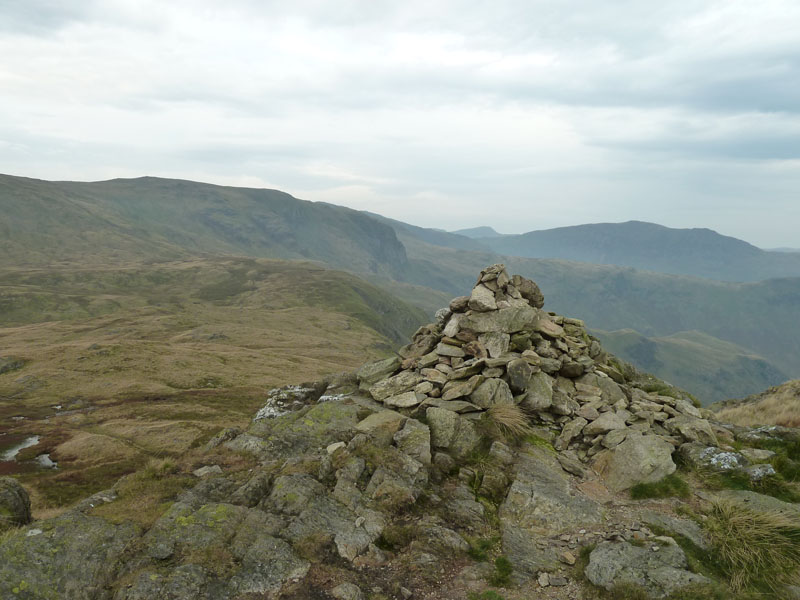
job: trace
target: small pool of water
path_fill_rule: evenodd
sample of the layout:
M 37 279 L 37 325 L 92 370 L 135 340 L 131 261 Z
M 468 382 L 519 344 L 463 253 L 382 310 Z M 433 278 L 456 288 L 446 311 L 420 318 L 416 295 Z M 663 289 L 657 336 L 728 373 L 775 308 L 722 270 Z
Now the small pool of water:
M 0 461 L 15 461 L 17 456 L 21 450 L 38 444 L 40 440 L 40 436 L 30 436 L 4 450 L 0 456 Z

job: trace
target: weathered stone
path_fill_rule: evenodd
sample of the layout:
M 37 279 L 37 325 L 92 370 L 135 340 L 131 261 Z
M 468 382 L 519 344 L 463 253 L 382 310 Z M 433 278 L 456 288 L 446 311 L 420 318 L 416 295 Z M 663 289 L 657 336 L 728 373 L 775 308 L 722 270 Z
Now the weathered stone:
M 774 497 L 761 494 L 747 490 L 724 490 L 707 495 L 705 499 L 714 500 L 720 500 L 732 501 L 745 508 L 748 508 L 757 512 L 772 512 L 781 514 L 792 519 L 796 522 L 800 522 L 800 504 L 794 503 L 786 502 Z
M 447 307 L 443 307 L 436 311 L 435 316 L 436 321 L 439 326 L 443 325 L 449 318 L 453 312 Z
M 678 412 L 697 418 L 702 418 L 701 412 L 694 406 L 689 402 L 683 399 L 676 399 L 674 407 Z
M 655 527 L 684 537 L 700 548 L 706 550 L 710 547 L 701 527 L 695 522 L 690 520 L 648 510 L 643 510 L 638 517 L 643 523 L 651 527 Z
M 560 338 L 564 336 L 564 332 L 563 328 L 548 317 L 545 316 L 539 319 L 534 325 L 534 331 L 552 338 Z
M 486 366 L 490 368 L 501 368 L 505 369 L 506 365 L 513 360 L 515 360 L 520 357 L 518 353 L 508 352 L 497 358 L 489 358 L 484 361 Z
M 468 396 L 482 383 L 483 379 L 482 375 L 474 375 L 468 380 L 456 380 L 450 381 L 444 386 L 441 398 L 446 401 Z
M 708 421 L 685 415 L 683 416 L 675 417 L 664 422 L 664 427 L 673 434 L 682 436 L 687 442 L 698 442 L 714 446 L 719 445 L 716 437 Z
M 398 353 L 403 359 L 414 358 L 418 358 L 428 354 L 434 349 L 438 341 L 438 335 L 431 333 L 415 337 L 411 343 L 401 348 Z
M 575 361 L 565 361 L 559 370 L 559 374 L 564 377 L 571 378 L 575 378 L 580 376 L 584 373 L 585 369 L 584 365 L 579 362 Z
M 481 408 L 470 402 L 459 400 L 446 401 L 439 399 L 429 399 L 424 404 L 425 407 L 432 406 L 441 408 L 455 412 L 459 414 L 462 414 L 481 411 Z
M 476 501 L 474 492 L 463 484 L 461 484 L 448 496 L 446 505 L 448 514 L 452 516 L 455 521 L 476 528 L 484 525 L 485 511 L 485 507 L 480 503 Z
M 598 418 L 600 414 L 597 409 L 590 405 L 583 405 L 576 413 L 577 415 L 584 418 L 588 421 L 592 421 Z
M 519 352 L 524 352 L 530 350 L 532 346 L 531 339 L 531 334 L 527 332 L 519 332 L 511 336 L 509 347 L 513 350 Z
M 453 369 L 451 373 L 448 374 L 448 380 L 464 379 L 481 373 L 484 367 L 484 361 L 479 359 L 469 364 Z
M 12 527 L 26 524 L 31 521 L 31 510 L 30 499 L 28 493 L 16 479 L 9 477 L 0 477 L 0 532 Z
M 595 460 L 594 468 L 604 479 L 607 487 L 614 492 L 626 490 L 638 483 L 648 483 L 657 481 L 677 470 L 672 458 L 673 446 L 656 436 L 648 435 L 642 435 L 630 430 L 625 441 L 612 450 L 606 450 L 599 454 Z
M 691 442 L 680 445 L 679 453 L 684 462 L 691 467 L 719 472 L 729 471 L 743 468 L 749 464 L 748 460 L 741 454 L 736 452 L 723 450 L 715 446 L 708 446 L 705 444 L 697 442 Z
M 588 422 L 587 420 L 581 417 L 576 418 L 571 420 L 563 426 L 561 434 L 558 437 L 554 444 L 555 450 L 563 450 L 567 448 L 572 440 L 581 434 Z
M 387 443 L 392 439 L 396 432 L 400 430 L 406 422 L 407 417 L 397 412 L 390 410 L 383 410 L 368 416 L 356 425 L 356 430 L 368 434 L 377 440 Z
M 337 600 L 364 600 L 364 595 L 361 590 L 357 585 L 350 583 L 342 583 L 333 588 L 330 592 L 331 596 Z
M 138 535 L 137 527 L 130 522 L 114 525 L 102 519 L 75 511 L 69 511 L 60 516 L 36 523 L 36 528 L 27 528 L 11 533 L 0 542 L 0 598 L 68 598 L 78 600 L 91 600 L 104 594 L 104 589 L 112 583 L 118 571 L 123 553 Z M 19 589 L 24 581 L 24 590 Z
M 272 477 L 270 473 L 266 472 L 258 472 L 245 483 L 238 488 L 230 497 L 230 503 L 250 507 L 255 507 L 262 499 L 268 495 L 271 487 Z
M 519 573 L 534 576 L 538 571 L 554 569 L 558 564 L 557 552 L 552 548 L 542 548 L 536 543 L 543 536 L 552 536 L 574 528 L 577 522 L 586 527 L 591 527 L 601 522 L 604 514 L 600 506 L 582 495 L 571 492 L 568 475 L 563 471 L 553 451 L 538 447 L 529 447 L 518 456 L 514 480 L 499 511 L 504 552 Z
M 593 436 L 606 433 L 613 430 L 626 429 L 626 423 L 616 413 L 610 412 L 605 412 L 585 427 L 583 433 L 586 435 Z
M 532 307 L 510 307 L 491 312 L 467 314 L 462 322 L 462 329 L 470 330 L 480 334 L 489 332 L 512 333 L 531 328 L 538 320 L 538 312 Z
M 373 384 L 394 374 L 400 366 L 401 360 L 397 355 L 386 359 L 365 364 L 356 373 L 361 389 L 368 390 Z
M 517 394 L 527 390 L 530 378 L 532 374 L 532 369 L 526 360 L 520 358 L 509 362 L 506 367 L 509 385 L 513 393 Z
M 428 368 L 434 366 L 439 361 L 440 357 L 434 352 L 432 351 L 420 357 L 417 361 L 417 367 L 421 368 Z
M 464 344 L 463 349 L 467 356 L 471 356 L 475 358 L 484 359 L 488 357 L 488 353 L 485 347 L 478 341 L 472 341 Z
M 552 405 L 553 393 L 553 378 L 542 372 L 538 372 L 533 374 L 529 380 L 528 387 L 526 395 L 521 404 L 523 407 L 533 411 L 539 411 L 548 409 Z
M 751 462 L 762 462 L 770 459 L 775 456 L 775 452 L 769 450 L 745 447 L 738 451 L 739 453 Z
M 200 478 L 207 477 L 213 475 L 218 475 L 222 474 L 222 468 L 218 465 L 207 465 L 196 469 L 191 473 L 196 477 Z
M 459 333 L 460 329 L 460 322 L 464 315 L 457 313 L 453 314 L 447 322 L 442 332 L 443 336 L 453 338 Z
M 506 382 L 500 379 L 487 379 L 476 388 L 469 397 L 470 401 L 474 404 L 482 408 L 486 409 L 497 404 L 504 404 L 509 405 L 514 404 L 514 399 L 510 389 Z
M 542 356 L 539 362 L 540 369 L 545 373 L 552 375 L 559 372 L 561 368 L 562 364 L 560 360 L 553 358 L 549 358 Z
M 560 390 L 557 389 L 553 391 L 552 402 L 550 409 L 554 414 L 568 416 L 573 414 L 579 407 L 578 403 Z
M 639 547 L 626 542 L 602 542 L 590 553 L 589 562 L 584 572 L 587 578 L 595 585 L 610 590 L 615 586 L 626 584 L 642 586 L 652 597 L 661 598 L 689 585 L 712 583 L 707 578 L 689 571 L 686 558 L 682 550 L 674 543 L 661 546 L 658 552 L 653 552 L 650 547 Z
M 359 407 L 353 404 L 346 404 L 336 401 L 328 401 L 275 418 L 254 423 L 250 426 L 250 434 L 244 434 L 224 445 L 233 450 L 248 451 L 263 459 L 270 460 L 284 459 L 300 455 L 311 450 L 315 450 L 352 436 L 355 426 L 359 419 Z M 239 440 L 244 440 L 240 445 Z
M 462 312 L 466 310 L 471 296 L 460 296 L 451 300 L 449 304 L 449 308 L 453 313 L 457 313 Z
M 434 384 L 427 380 L 420 383 L 414 388 L 414 392 L 423 396 L 431 392 L 434 388 Z M 388 404 L 388 398 L 386 402 Z
M 404 392 L 404 393 L 389 397 L 384 400 L 384 405 L 401 408 L 410 408 L 418 405 L 424 401 L 426 397 L 425 394 L 419 393 L 415 391 Z M 428 381 L 428 385 L 431 385 Z
M 504 496 L 509 484 L 508 480 L 504 474 L 498 470 L 489 470 L 484 473 L 481 480 L 481 484 L 478 490 L 478 494 L 484 497 L 499 500 Z
M 421 376 L 427 381 L 441 385 L 446 384 L 448 380 L 448 376 L 439 370 L 437 369 L 425 368 L 420 371 Z
M 497 358 L 508 352 L 509 349 L 510 337 L 508 333 L 494 332 L 490 332 L 480 335 L 478 339 L 487 351 L 490 358 Z
M 347 444 L 344 442 L 338 442 L 331 444 L 326 447 L 326 452 L 330 455 L 335 454 L 338 450 L 346 448 Z
M 424 379 L 418 374 L 411 371 L 404 371 L 396 375 L 380 381 L 370 387 L 370 393 L 375 400 L 382 401 L 388 397 L 397 395 L 411 390 Z
M 514 454 L 511 448 L 505 444 L 499 441 L 494 441 L 490 447 L 489 458 L 501 465 L 511 465 L 514 461 Z
M 544 304 L 544 298 L 537 284 L 530 280 L 519 275 L 514 275 L 511 279 L 512 284 L 524 299 L 528 301 L 530 305 L 536 308 L 541 308 Z
M 431 442 L 434 447 L 449 449 L 453 455 L 460 458 L 470 453 L 480 442 L 480 437 L 473 423 L 454 412 L 435 407 L 427 408 L 426 416 L 431 432 Z
M 403 428 L 394 435 L 394 441 L 400 451 L 417 460 L 425 465 L 431 464 L 431 439 L 430 430 L 428 426 L 414 419 L 408 419 Z
M 231 543 L 232 553 L 242 566 L 229 581 L 227 587 L 230 597 L 247 597 L 255 595 L 263 597 L 273 596 L 281 590 L 286 583 L 304 578 L 310 567 L 310 563 L 300 558 L 284 540 L 264 534 L 258 526 L 248 526 L 246 520 Z M 188 596 L 186 600 L 196 598 L 199 596 Z M 208 596 L 213 597 L 213 592 Z
M 624 441 L 628 434 L 628 428 L 618 429 L 610 430 L 604 437 L 601 443 L 604 447 L 609 449 L 614 448 Z
M 463 358 L 465 354 L 461 347 L 444 343 L 442 342 L 436 346 L 435 352 L 441 356 L 453 357 L 458 358 Z
M 469 308 L 475 311 L 484 312 L 497 310 L 497 306 L 494 292 L 487 288 L 485 285 L 479 284 L 474 287 L 471 293 L 470 299 L 468 304 Z
M 800 441 L 800 429 L 774 425 L 751 428 L 737 431 L 736 436 L 737 440 L 750 444 L 755 444 L 759 442 L 774 441 L 778 441 L 791 442 Z
M 581 478 L 585 475 L 585 471 L 579 459 L 571 452 L 568 454 L 561 452 L 557 456 L 558 462 L 565 471 L 571 474 Z
M 622 373 L 615 368 L 609 365 L 605 364 L 596 365 L 597 370 L 604 373 L 611 379 L 616 383 L 621 385 L 626 383 L 625 377 Z

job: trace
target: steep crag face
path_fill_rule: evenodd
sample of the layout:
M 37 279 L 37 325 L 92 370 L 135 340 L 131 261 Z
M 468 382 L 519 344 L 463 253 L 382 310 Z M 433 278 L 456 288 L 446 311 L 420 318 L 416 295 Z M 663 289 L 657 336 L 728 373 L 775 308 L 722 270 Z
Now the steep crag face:
M 490 588 L 501 589 L 503 598 L 573 598 L 597 598 L 596 586 L 610 590 L 621 586 L 658 599 L 690 588 L 710 593 L 725 583 L 685 554 L 691 546 L 708 554 L 720 540 L 684 513 L 712 512 L 721 504 L 800 517 L 800 505 L 747 490 L 725 491 L 704 484 L 693 473 L 713 473 L 753 484 L 780 480 L 764 447 L 800 443 L 800 431 L 789 429 L 750 429 L 717 423 L 684 392 L 618 361 L 587 333 L 582 321 L 545 312 L 543 295 L 534 282 L 509 273 L 499 264 L 483 269 L 469 296 L 456 298 L 392 357 L 322 382 L 273 390 L 247 430 L 222 430 L 205 446 L 209 464 L 195 472 L 199 484 L 178 497 L 148 530 L 102 518 L 102 507 L 118 502 L 116 489 L 94 496 L 57 518 L 26 525 L 0 541 L 0 597 L 140 600 L 156 598 L 185 599 L 326 598 L 353 599 L 498 597 L 482 595 Z M 693 495 L 685 499 L 637 501 L 630 492 L 681 480 L 691 478 Z M 255 460 L 251 469 L 220 468 L 225 453 Z M 58 554 L 59 561 L 39 560 L 50 553 Z M 734 450 L 733 442 L 757 448 Z

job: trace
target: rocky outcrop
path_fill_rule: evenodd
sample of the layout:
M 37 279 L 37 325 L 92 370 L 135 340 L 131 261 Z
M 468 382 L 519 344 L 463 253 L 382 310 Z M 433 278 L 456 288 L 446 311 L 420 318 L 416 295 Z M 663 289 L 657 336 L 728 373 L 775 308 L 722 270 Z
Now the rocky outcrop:
M 365 365 L 358 372 L 334 380 L 273 389 L 248 428 L 223 430 L 204 446 L 207 452 L 249 457 L 251 468 L 234 470 L 202 461 L 194 487 L 180 495 L 145 532 L 130 524 L 114 524 L 94 515 L 94 506 L 117 501 L 113 490 L 89 499 L 57 518 L 18 528 L 0 541 L 0 597 L 96 600 L 294 598 L 458 598 L 485 590 L 487 577 L 495 586 L 564 587 L 562 597 L 580 597 L 581 578 L 577 571 L 581 548 L 592 548 L 585 573 L 591 583 L 609 590 L 624 583 L 639 586 L 653 597 L 664 597 L 681 588 L 708 582 L 691 571 L 676 538 L 705 550 L 711 547 L 699 524 L 673 514 L 669 504 L 638 504 L 625 492 L 636 484 L 655 482 L 676 471 L 674 457 L 700 471 L 770 467 L 768 450 L 721 448 L 720 440 L 753 438 L 758 446 L 792 438 L 793 432 L 781 429 L 747 430 L 714 424 L 678 390 L 651 378 L 641 378 L 605 352 L 580 321 L 543 311 L 543 295 L 534 283 L 494 265 L 483 271 L 470 295 L 455 299 L 393 357 Z M 29 520 L 29 503 L 15 480 L 0 479 L 0 506 L 15 505 L 15 526 Z M 708 495 L 794 516 L 798 506 L 747 492 Z
M 14 479 L 10 477 L 0 477 L 0 532 L 15 526 L 22 525 L 29 523 L 31 519 L 31 511 L 30 500 L 28 494 L 22 486 Z
M 132 524 L 114 525 L 100 518 L 85 515 L 77 511 L 72 511 L 58 517 L 38 523 L 7 539 L 0 547 L 0 598 L 68 598 L 78 600 L 92 600 L 103 597 L 106 587 L 114 581 L 120 569 L 123 553 L 140 532 Z
M 647 591 L 654 598 L 662 598 L 683 587 L 710 583 L 709 579 L 689 571 L 686 557 L 684 553 L 671 538 L 661 538 L 654 544 L 638 546 L 625 542 L 603 542 L 592 551 L 585 573 L 590 582 L 598 586 L 609 590 L 621 584 L 632 584 Z

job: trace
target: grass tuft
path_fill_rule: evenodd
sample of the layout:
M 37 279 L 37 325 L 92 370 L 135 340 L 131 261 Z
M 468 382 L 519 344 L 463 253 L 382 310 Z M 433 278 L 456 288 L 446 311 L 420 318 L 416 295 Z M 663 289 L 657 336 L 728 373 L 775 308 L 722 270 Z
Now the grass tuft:
M 690 490 L 689 486 L 685 480 L 677 473 L 673 473 L 658 481 L 650 483 L 641 483 L 637 484 L 631 488 L 630 493 L 632 499 L 662 498 L 675 497 L 685 498 L 689 496 Z
M 531 434 L 532 430 L 528 417 L 523 409 L 516 405 L 494 405 L 487 410 L 485 414 L 490 432 L 494 433 L 500 437 L 509 440 L 519 440 Z
M 501 539 L 497 536 L 489 538 L 479 538 L 477 539 L 467 538 L 470 543 L 470 547 L 468 551 L 468 555 L 475 560 L 480 561 L 485 561 L 489 559 L 489 554 L 494 546 L 496 546 Z
M 800 523 L 781 513 L 755 511 L 733 502 L 718 502 L 714 506 L 705 524 L 714 548 L 717 562 L 729 578 L 731 587 L 736 592 L 744 590 L 769 590 L 774 592 L 787 585 L 797 585 L 800 580 Z
M 768 476 L 756 481 L 752 481 L 747 473 L 739 470 L 731 470 L 707 475 L 707 483 L 712 487 L 719 489 L 746 490 L 774 497 L 783 501 L 793 503 L 800 502 L 800 495 L 795 486 L 787 482 L 779 475 Z
M 513 571 L 513 567 L 509 559 L 504 556 L 500 556 L 495 559 L 495 569 L 489 579 L 489 583 L 494 586 L 503 587 L 507 585 L 510 581 L 510 578 Z

